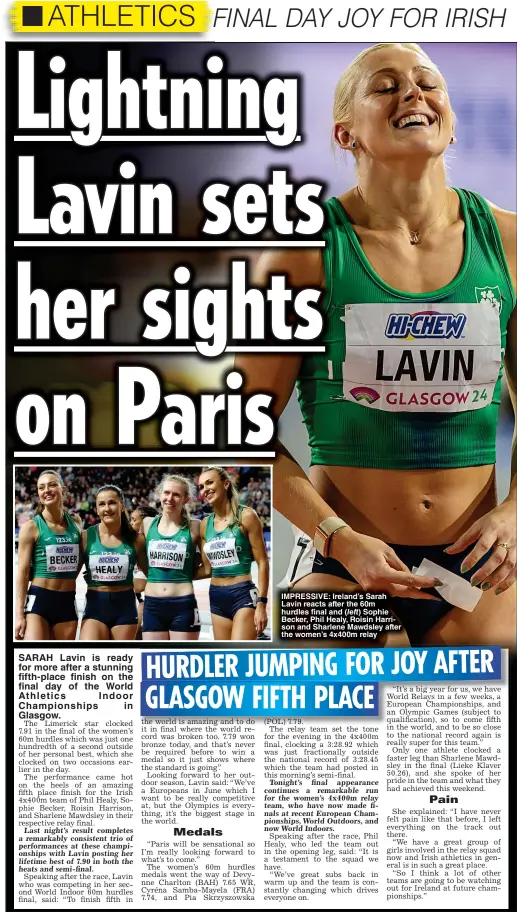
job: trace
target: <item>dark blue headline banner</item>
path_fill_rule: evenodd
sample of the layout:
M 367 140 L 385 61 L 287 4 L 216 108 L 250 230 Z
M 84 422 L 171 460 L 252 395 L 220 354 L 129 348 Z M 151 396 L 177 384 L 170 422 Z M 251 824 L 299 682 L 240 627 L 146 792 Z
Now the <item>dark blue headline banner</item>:
M 285 716 L 322 715 L 378 716 L 378 682 L 422 681 L 427 682 L 501 680 L 501 652 L 499 648 L 465 647 L 411 649 L 277 650 L 210 650 L 182 652 L 177 651 L 142 653 L 141 714 L 148 716 L 214 715 Z

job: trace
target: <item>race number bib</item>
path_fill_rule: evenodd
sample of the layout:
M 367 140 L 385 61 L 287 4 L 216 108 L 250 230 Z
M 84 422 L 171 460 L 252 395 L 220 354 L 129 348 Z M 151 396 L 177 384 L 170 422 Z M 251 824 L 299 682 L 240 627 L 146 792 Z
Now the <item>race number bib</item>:
M 89 571 L 93 581 L 106 583 L 121 582 L 125 581 L 128 575 L 129 569 L 129 558 L 128 554 L 103 554 L 91 555 L 89 559 Z
M 186 542 L 173 542 L 161 540 L 150 540 L 148 547 L 148 562 L 150 568 L 156 568 L 168 570 L 175 569 L 183 569 L 187 553 L 187 547 Z
M 46 558 L 46 566 L 47 572 L 52 573 L 77 572 L 79 564 L 79 545 L 71 543 L 61 543 L 63 544 L 49 545 L 45 546 Z
M 31 595 L 27 595 L 27 596 L 24 608 L 24 613 L 30 613 L 32 610 L 34 606 L 36 599 L 36 595 L 32 594 Z
M 204 550 L 212 568 L 230 566 L 238 563 L 238 556 L 236 546 L 235 538 L 218 538 L 206 543 Z
M 483 408 L 491 403 L 502 360 L 498 302 L 486 299 L 474 304 L 422 304 L 422 309 L 411 313 L 407 303 L 393 304 L 375 303 L 346 305 L 343 319 L 346 329 L 346 359 L 343 365 L 343 395 L 345 399 L 376 409 L 391 411 L 430 412 L 460 412 Z

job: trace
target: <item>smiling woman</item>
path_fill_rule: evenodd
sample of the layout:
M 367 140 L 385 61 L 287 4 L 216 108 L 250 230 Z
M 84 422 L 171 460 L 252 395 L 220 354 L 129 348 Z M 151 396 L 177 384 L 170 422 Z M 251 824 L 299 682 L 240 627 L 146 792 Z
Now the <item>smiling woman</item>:
M 64 487 L 61 476 L 55 470 L 45 470 L 38 476 L 37 487 L 39 503 L 34 516 L 22 527 L 19 537 L 15 621 L 15 638 L 20 639 L 41 640 L 56 639 L 71 640 L 75 638 L 77 627 L 77 617 L 75 603 L 76 578 L 79 567 L 79 547 L 82 525 L 80 517 L 65 510 L 63 505 Z
M 312 452 L 309 480 L 287 451 L 280 455 L 275 466 L 275 506 L 297 527 L 295 551 L 287 574 L 289 585 L 302 590 L 388 592 L 392 612 L 401 621 L 412 644 L 513 644 L 515 639 L 516 483 L 514 477 L 508 496 L 498 505 L 495 484 L 495 439 L 504 357 L 510 393 L 515 394 L 517 338 L 515 306 L 515 215 L 492 205 L 475 192 L 447 187 L 444 154 L 455 139 L 455 118 L 443 76 L 421 48 L 413 44 L 381 44 L 364 50 L 341 76 L 335 93 L 333 134 L 336 145 L 354 156 L 357 187 L 326 202 L 327 223 L 325 251 L 274 252 L 261 257 L 258 282 L 267 283 L 270 274 L 287 273 L 293 286 L 324 286 L 325 353 L 302 358 L 242 357 L 236 363 L 247 379 L 246 392 L 266 389 L 275 395 L 277 413 L 281 414 L 295 385 Z M 482 590 L 476 608 L 440 597 L 441 575 L 447 570 L 465 577 Z M 426 559 L 433 562 L 432 574 L 418 575 L 412 571 Z
M 80 640 L 135 640 L 138 621 L 135 594 L 133 587 L 133 574 L 136 562 L 143 572 L 147 574 L 147 562 L 144 537 L 132 528 L 125 510 L 123 492 L 115 485 L 107 485 L 98 490 L 96 498 L 96 509 L 101 523 L 89 527 L 82 535 L 82 540 L 87 584 L 86 605 L 80 635 Z

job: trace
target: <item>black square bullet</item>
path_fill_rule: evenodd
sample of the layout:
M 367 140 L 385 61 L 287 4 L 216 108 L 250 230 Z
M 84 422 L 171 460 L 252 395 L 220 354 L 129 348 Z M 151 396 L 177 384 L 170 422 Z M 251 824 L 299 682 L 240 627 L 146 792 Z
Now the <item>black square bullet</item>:
M 42 6 L 22 6 L 22 25 L 25 27 L 41 27 L 43 23 L 43 10 Z

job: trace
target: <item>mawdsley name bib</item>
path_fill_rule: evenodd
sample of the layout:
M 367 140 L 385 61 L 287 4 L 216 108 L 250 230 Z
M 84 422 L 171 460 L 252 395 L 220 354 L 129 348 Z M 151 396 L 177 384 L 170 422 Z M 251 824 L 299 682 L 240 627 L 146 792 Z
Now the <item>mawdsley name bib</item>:
M 187 547 L 186 542 L 174 541 L 166 541 L 162 539 L 152 540 L 148 543 L 148 559 L 149 567 L 169 570 L 172 569 L 183 569 L 187 555 Z
M 79 566 L 79 545 L 71 543 L 64 543 L 60 544 L 45 545 L 46 563 L 46 569 L 48 573 L 72 572 L 77 571 Z
M 230 566 L 238 563 L 239 559 L 237 554 L 236 541 L 232 536 L 227 538 L 219 538 L 211 540 L 205 544 L 204 549 L 206 555 L 210 563 L 213 568 L 220 567 Z
M 502 362 L 499 310 L 492 302 L 484 300 L 474 304 L 431 303 L 422 305 L 418 311 L 411 312 L 408 303 L 393 304 L 385 303 L 349 304 L 345 306 L 346 346 L 346 359 L 343 365 L 343 397 L 374 408 L 389 411 L 454 412 L 467 411 L 485 407 L 491 403 Z
M 125 581 L 128 575 L 129 567 L 129 554 L 111 553 L 105 552 L 105 553 L 89 555 L 89 572 L 92 580 L 98 582 L 121 582 Z

